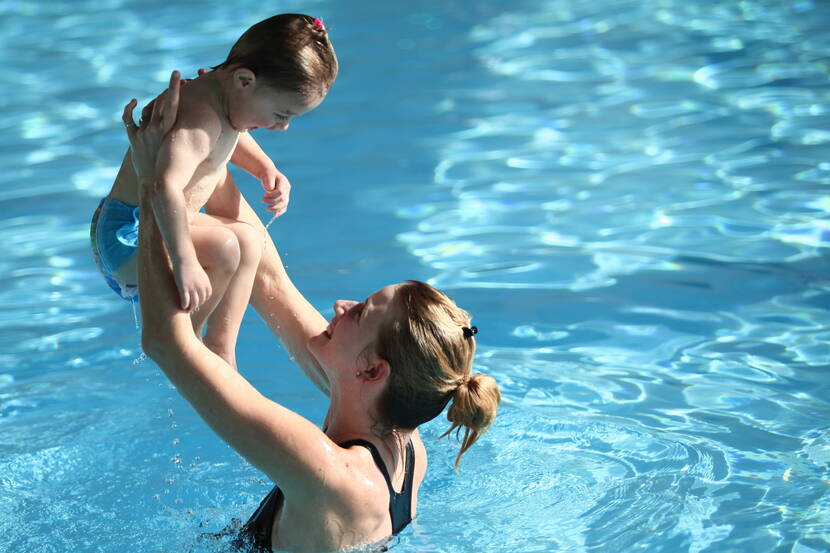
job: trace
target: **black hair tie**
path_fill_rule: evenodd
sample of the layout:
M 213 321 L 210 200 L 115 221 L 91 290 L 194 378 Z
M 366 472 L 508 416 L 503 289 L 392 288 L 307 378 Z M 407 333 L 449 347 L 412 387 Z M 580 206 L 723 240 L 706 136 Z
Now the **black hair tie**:
M 476 326 L 471 326 L 473 327 L 462 327 L 463 334 L 465 338 L 469 338 L 478 333 L 478 330 Z

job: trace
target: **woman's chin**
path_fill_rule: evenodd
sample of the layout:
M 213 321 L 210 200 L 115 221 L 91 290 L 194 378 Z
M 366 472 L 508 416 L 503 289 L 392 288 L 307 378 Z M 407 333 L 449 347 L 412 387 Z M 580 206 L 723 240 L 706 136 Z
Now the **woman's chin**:
M 322 364 L 319 355 L 322 350 L 330 340 L 330 336 L 324 331 L 317 335 L 311 336 L 307 341 L 307 347 L 309 351 L 315 358 L 318 362 Z

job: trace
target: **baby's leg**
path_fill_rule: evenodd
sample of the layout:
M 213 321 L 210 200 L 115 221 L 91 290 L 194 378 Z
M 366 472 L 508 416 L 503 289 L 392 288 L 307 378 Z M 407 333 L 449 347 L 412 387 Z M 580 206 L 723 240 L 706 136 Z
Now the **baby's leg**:
M 235 367 L 235 347 L 242 320 L 250 298 L 251 291 L 263 248 L 263 237 L 252 227 L 246 223 L 220 217 L 203 214 L 197 214 L 192 224 L 209 226 L 222 225 L 218 228 L 229 230 L 234 234 L 240 253 L 238 266 L 230 282 L 220 299 L 214 291 L 211 299 L 217 296 L 218 303 L 207 321 L 207 330 L 204 337 L 204 342 L 207 347 L 222 357 Z
M 207 273 L 211 283 L 212 295 L 199 309 L 191 314 L 195 332 L 201 339 L 204 323 L 221 299 L 238 268 L 240 260 L 240 251 L 238 239 L 232 230 L 223 226 L 215 225 L 211 226 L 191 226 L 191 239 L 194 244 L 198 260 Z M 133 286 L 137 284 L 137 267 L 138 255 L 133 255 L 113 273 L 113 277 L 120 283 Z
M 240 258 L 240 246 L 235 234 L 227 227 L 216 225 L 205 225 L 199 224 L 195 221 L 190 227 L 190 235 L 199 261 L 210 279 L 212 292 L 206 302 L 197 310 L 191 313 L 191 317 L 195 333 L 201 338 L 205 323 L 222 299 L 239 266 Z M 224 356 L 221 352 L 213 350 L 231 364 L 234 358 Z M 197 219 L 202 214 L 196 214 Z

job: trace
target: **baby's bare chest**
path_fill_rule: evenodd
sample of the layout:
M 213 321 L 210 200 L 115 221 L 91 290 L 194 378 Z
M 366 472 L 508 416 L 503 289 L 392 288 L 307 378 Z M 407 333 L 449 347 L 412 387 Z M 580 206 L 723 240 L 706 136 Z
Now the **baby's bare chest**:
M 232 136 L 230 134 L 220 137 L 215 146 L 207 158 L 199 164 L 190 181 L 184 189 L 185 200 L 189 210 L 193 212 L 197 211 L 205 205 L 216 188 L 226 177 L 227 167 L 236 145 L 238 134 L 234 132 Z

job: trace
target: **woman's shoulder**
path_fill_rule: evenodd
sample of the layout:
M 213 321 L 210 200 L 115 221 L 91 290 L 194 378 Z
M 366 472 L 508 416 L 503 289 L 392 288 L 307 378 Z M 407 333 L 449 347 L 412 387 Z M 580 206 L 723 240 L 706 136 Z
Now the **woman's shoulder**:
M 388 453 L 384 455 L 378 445 L 362 440 L 347 442 L 341 445 L 342 464 L 343 470 L 339 472 L 342 479 L 340 483 L 342 491 L 352 498 L 361 498 L 365 501 L 369 495 L 376 495 L 385 504 L 388 500 L 389 495 L 387 476 L 391 479 L 394 490 L 401 491 L 407 471 L 412 471 L 413 495 L 413 507 L 416 500 L 418 488 L 423 480 L 427 469 L 427 453 L 417 429 L 410 436 L 408 442 L 411 443 L 414 455 L 412 467 L 408 467 L 406 451 L 408 444 L 402 444 L 401 454 L 395 463 Z
M 339 456 L 340 460 L 338 469 L 321 476 L 320 483 L 330 500 L 330 506 L 339 513 L 343 520 L 365 529 L 381 526 L 389 519 L 388 504 L 388 491 L 385 478 L 377 466 L 371 448 L 363 444 L 354 443 L 340 446 Z
M 328 483 L 341 489 L 351 494 L 364 495 L 368 489 L 379 488 L 383 491 L 379 495 L 387 496 L 386 474 L 395 479 L 393 475 L 403 471 L 404 466 L 393 465 L 389 452 L 383 453 L 383 444 L 376 444 L 366 440 L 352 440 L 338 444 L 341 468 L 335 478 L 331 478 Z M 412 444 L 414 453 L 414 481 L 416 485 L 420 483 L 426 471 L 426 450 L 419 435 L 416 431 L 411 434 L 409 440 Z M 401 463 L 405 462 L 406 456 L 402 455 L 399 459 Z M 406 447 L 402 447 L 402 451 L 406 451 Z
M 360 528 L 363 535 L 379 539 L 389 535 L 392 530 L 392 521 L 390 517 L 390 499 L 389 490 L 384 472 L 387 468 L 385 456 L 381 454 L 378 445 L 361 440 L 339 443 L 337 454 L 340 461 L 337 468 L 321 475 L 319 482 L 328 501 L 313 501 L 309 493 L 307 508 L 318 509 L 322 503 L 326 503 L 328 515 L 338 518 L 343 524 L 353 528 Z M 414 432 L 410 437 L 414 452 L 413 475 L 411 496 L 411 513 L 414 518 L 416 511 L 418 490 L 426 472 L 426 451 L 420 436 Z M 405 493 L 401 485 L 404 477 L 403 470 L 394 470 L 398 467 L 388 466 L 388 470 L 393 473 L 393 487 Z M 385 464 L 382 469 L 378 464 L 378 458 Z M 400 458 L 400 462 L 405 462 L 405 455 Z
M 420 484 L 425 476 L 427 470 L 428 462 L 426 449 L 421 438 L 418 430 L 417 429 L 413 432 L 412 441 L 415 455 L 414 478 L 416 489 Z

